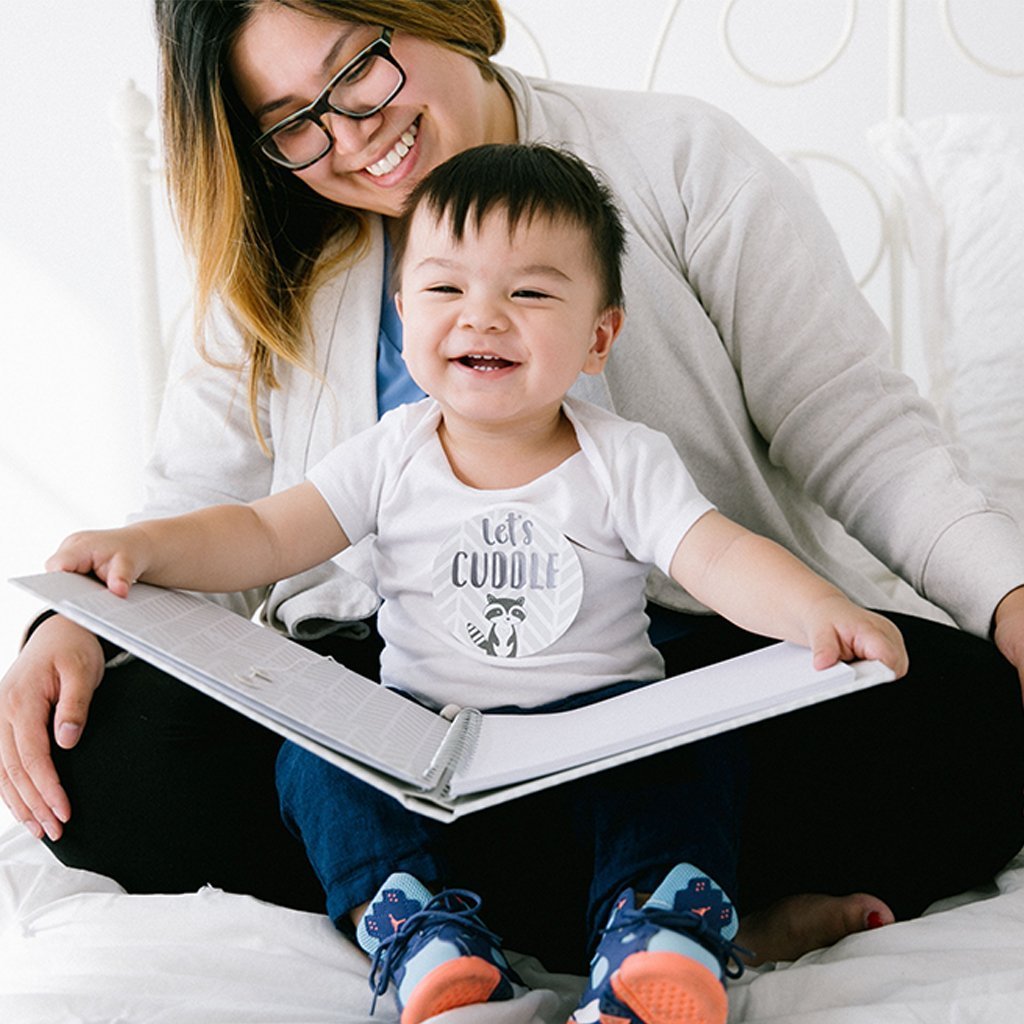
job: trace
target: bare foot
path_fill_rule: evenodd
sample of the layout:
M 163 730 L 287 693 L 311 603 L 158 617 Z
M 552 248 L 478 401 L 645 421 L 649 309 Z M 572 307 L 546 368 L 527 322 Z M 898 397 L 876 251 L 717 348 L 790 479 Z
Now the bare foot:
M 851 934 L 893 923 L 895 919 L 893 913 L 883 901 L 867 894 L 857 893 L 840 897 L 817 894 L 802 894 L 788 897 L 765 909 L 751 914 L 741 921 L 736 943 L 752 951 L 752 956 L 742 958 L 747 965 L 757 966 L 767 961 L 792 961 L 813 950 L 829 946 Z

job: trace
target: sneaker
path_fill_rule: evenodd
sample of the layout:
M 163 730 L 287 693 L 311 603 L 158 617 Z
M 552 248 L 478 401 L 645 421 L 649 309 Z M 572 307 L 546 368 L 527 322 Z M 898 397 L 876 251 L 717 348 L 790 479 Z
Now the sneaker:
M 738 978 L 743 970 L 733 941 L 739 925 L 731 902 L 712 880 L 689 864 L 676 865 L 642 908 L 636 908 L 634 890 L 626 889 L 616 901 L 592 962 L 588 988 L 569 1024 L 725 1024 L 728 1007 L 723 978 Z
M 455 1007 L 512 998 L 521 982 L 500 951 L 500 939 L 483 925 L 476 914 L 482 903 L 476 894 L 462 890 L 448 890 L 434 896 L 411 874 L 392 873 L 370 903 L 357 928 L 357 943 L 372 959 L 369 984 L 374 993 L 370 1011 L 372 1016 L 379 996 L 393 983 L 402 1024 L 416 1024 Z

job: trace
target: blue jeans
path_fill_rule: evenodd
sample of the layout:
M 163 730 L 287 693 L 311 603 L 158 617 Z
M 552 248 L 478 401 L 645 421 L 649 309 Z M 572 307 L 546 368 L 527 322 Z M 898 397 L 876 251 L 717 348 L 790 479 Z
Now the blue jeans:
M 735 893 L 740 804 L 747 772 L 740 734 L 732 733 L 695 743 L 522 798 L 444 824 L 411 812 L 397 801 L 292 743 L 284 744 L 277 761 L 277 780 L 284 822 L 303 844 L 326 895 L 327 913 L 342 930 L 350 930 L 347 912 L 371 899 L 390 872 L 406 871 L 430 886 L 471 888 L 484 897 L 484 921 L 504 936 L 508 947 L 543 957 L 544 918 L 576 915 L 577 970 L 587 963 L 614 899 L 626 885 L 649 894 L 676 863 L 689 861 L 702 869 L 729 893 Z M 523 892 L 516 883 L 532 853 L 531 837 L 540 829 L 556 829 L 565 833 L 566 861 L 549 865 L 551 890 Z

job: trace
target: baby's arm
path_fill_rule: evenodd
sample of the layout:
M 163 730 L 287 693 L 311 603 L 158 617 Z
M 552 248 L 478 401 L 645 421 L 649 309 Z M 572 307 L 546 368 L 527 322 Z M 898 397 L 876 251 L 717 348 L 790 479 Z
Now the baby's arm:
M 824 669 L 841 660 L 878 659 L 899 675 L 906 673 L 908 662 L 901 634 L 888 619 L 860 607 L 776 543 L 751 532 L 713 510 L 697 521 L 680 542 L 671 564 L 671 574 L 693 597 L 743 628 L 767 636 L 788 640 L 812 648 L 815 668 Z
M 266 585 L 318 565 L 349 546 L 349 541 L 323 497 L 312 484 L 307 482 L 249 504 L 213 506 L 180 516 L 139 522 L 119 529 L 80 532 L 67 537 L 46 564 L 46 569 L 96 574 L 116 594 L 124 597 L 135 580 L 171 587 L 213 592 L 231 592 Z

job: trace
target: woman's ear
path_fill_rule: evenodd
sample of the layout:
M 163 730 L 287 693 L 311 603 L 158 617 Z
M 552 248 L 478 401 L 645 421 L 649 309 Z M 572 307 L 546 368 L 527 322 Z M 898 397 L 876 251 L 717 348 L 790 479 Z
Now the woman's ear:
M 624 321 L 624 310 L 619 306 L 609 306 L 599 315 L 594 328 L 594 339 L 581 372 L 592 374 L 598 374 L 602 372 L 613 344 L 620 331 Z
M 402 298 L 402 294 L 400 290 L 395 293 L 394 300 L 399 317 L 404 321 Z

